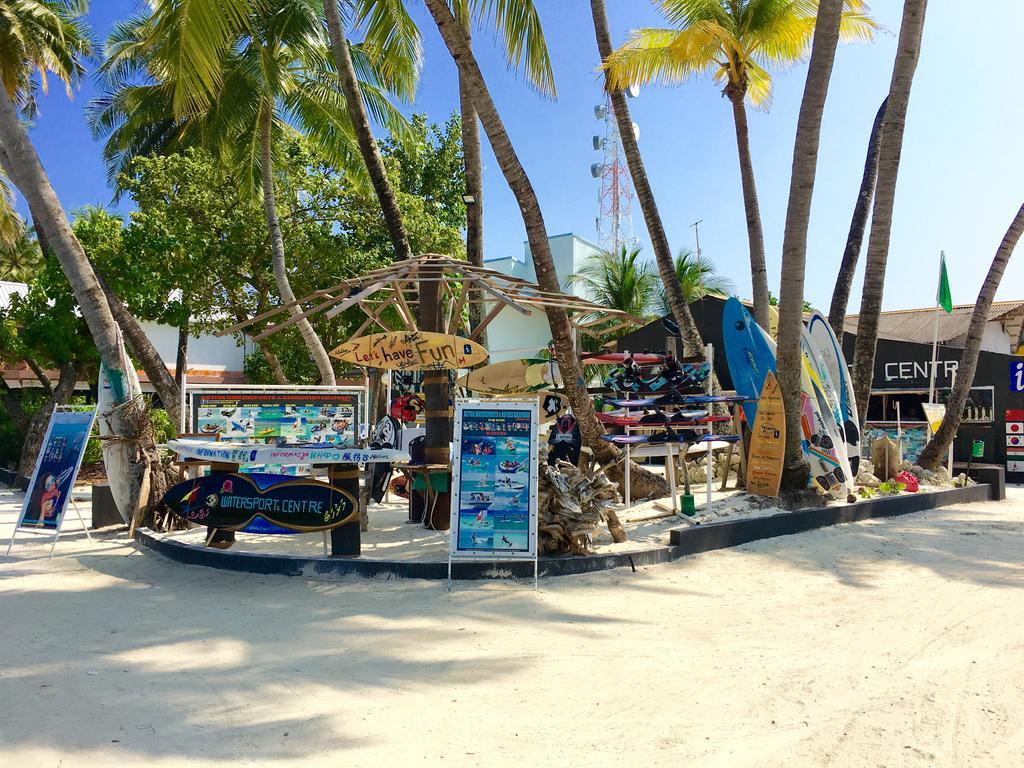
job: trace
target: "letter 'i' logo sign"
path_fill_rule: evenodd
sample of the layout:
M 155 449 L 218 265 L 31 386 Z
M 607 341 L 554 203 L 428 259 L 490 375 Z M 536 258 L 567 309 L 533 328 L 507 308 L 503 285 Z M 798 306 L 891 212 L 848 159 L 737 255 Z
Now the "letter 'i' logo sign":
M 1011 364 L 1011 387 L 1014 392 L 1024 392 L 1024 362 L 1016 362 Z

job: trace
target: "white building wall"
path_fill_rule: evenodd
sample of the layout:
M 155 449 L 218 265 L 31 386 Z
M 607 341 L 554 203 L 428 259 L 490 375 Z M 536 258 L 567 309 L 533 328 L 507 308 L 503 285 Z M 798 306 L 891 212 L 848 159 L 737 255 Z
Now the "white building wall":
M 525 316 L 507 307 L 491 323 L 487 329 L 490 363 L 536 355 L 541 350 L 545 350 L 552 339 L 546 316 L 541 310 Z M 601 252 L 597 246 L 570 233 L 549 237 L 552 255 L 561 288 L 567 294 L 585 296 L 579 287 L 570 284 L 568 278 L 579 271 L 590 260 Z M 523 256 L 514 256 L 484 261 L 486 267 L 531 282 L 536 282 L 536 275 L 528 244 L 524 244 Z M 488 304 L 487 311 L 492 308 L 494 304 Z
M 239 372 L 244 369 L 245 349 L 237 343 L 233 336 L 220 337 L 210 334 L 205 334 L 198 336 L 190 336 L 188 350 L 188 367 L 192 369 L 218 371 L 223 370 Z M 155 347 L 162 360 L 173 370 L 176 360 L 178 333 L 176 328 L 149 322 L 142 322 L 143 329 Z

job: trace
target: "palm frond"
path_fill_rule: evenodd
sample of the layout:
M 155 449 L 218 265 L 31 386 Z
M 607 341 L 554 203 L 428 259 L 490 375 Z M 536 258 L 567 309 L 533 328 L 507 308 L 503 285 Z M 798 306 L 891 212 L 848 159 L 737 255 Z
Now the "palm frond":
M 458 17 L 468 12 L 484 27 L 491 29 L 502 41 L 510 66 L 516 69 L 522 69 L 527 79 L 541 94 L 555 98 L 557 94 L 552 65 L 541 21 L 533 0 L 450 0 Z

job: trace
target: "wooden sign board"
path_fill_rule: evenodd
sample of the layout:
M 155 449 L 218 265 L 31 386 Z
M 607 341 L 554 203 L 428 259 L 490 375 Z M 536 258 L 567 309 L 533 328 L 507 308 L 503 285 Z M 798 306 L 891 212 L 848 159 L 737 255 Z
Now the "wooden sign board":
M 785 415 L 782 397 L 774 372 L 768 372 L 758 403 L 747 465 L 747 490 L 751 493 L 771 497 L 778 496 L 784 464 L 786 438 Z
M 455 370 L 472 367 L 486 360 L 488 356 L 487 350 L 479 344 L 468 339 L 452 335 L 421 331 L 403 331 L 376 334 L 351 339 L 335 348 L 330 354 L 336 358 L 364 367 L 392 370 Z

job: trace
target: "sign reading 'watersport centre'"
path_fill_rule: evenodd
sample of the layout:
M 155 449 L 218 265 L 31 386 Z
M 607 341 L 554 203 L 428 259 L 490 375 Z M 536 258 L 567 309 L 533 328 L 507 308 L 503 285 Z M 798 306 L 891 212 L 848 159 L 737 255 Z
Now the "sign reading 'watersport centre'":
M 356 516 L 357 506 L 352 496 L 344 490 L 320 481 L 268 474 L 215 473 L 186 481 L 171 488 L 164 497 L 164 503 L 177 515 L 192 523 L 220 529 L 258 533 L 291 533 L 327 530 L 351 522 Z
M 452 491 L 450 551 L 453 557 L 516 558 L 535 558 L 537 550 L 538 448 L 538 407 L 536 402 L 492 402 L 459 402 L 456 409 L 455 440 L 456 451 Z

